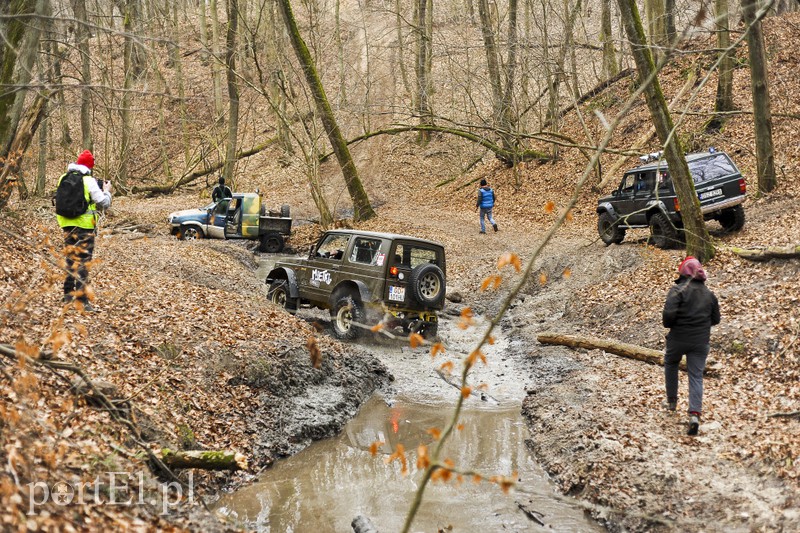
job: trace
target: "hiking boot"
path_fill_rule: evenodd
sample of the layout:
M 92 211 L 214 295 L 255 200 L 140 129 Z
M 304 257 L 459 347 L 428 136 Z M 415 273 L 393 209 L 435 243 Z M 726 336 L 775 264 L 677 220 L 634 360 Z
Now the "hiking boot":
M 64 304 L 68 304 L 74 301 L 74 296 L 71 294 L 64 294 L 63 298 L 63 302 Z
M 487 232 L 483 231 L 480 231 L 479 234 L 484 234 Z
M 79 309 L 82 313 L 94 313 L 98 311 L 89 301 L 83 300 L 77 300 L 80 304 Z
M 495 223 L 492 224 L 492 225 L 495 232 L 499 231 L 498 230 L 498 225 Z
M 698 434 L 700 419 L 697 414 L 691 414 L 689 421 L 689 426 L 687 434 L 691 436 L 694 436 Z
M 672 412 L 676 411 L 677 405 L 677 400 L 667 400 L 667 401 L 663 403 L 663 405 L 666 409 L 668 411 L 672 411 Z

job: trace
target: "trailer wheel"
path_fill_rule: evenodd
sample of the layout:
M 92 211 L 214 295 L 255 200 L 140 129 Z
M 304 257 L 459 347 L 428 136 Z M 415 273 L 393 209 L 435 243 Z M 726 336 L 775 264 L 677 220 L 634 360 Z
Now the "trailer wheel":
M 284 240 L 281 234 L 275 232 L 271 232 L 263 235 L 261 238 L 261 242 L 259 248 L 259 252 L 272 253 L 279 253 L 284 248 Z

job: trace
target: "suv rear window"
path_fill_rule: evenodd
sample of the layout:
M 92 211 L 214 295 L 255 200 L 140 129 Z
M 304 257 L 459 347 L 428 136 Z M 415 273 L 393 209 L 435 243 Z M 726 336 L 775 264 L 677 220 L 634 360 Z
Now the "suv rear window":
M 690 172 L 693 177 L 695 183 L 698 184 L 733 174 L 737 172 L 736 168 L 727 156 L 723 154 L 717 154 L 712 156 L 693 161 L 689 163 Z
M 429 248 L 422 247 L 418 245 L 406 244 L 397 244 L 395 248 L 393 263 L 395 265 L 413 269 L 419 265 L 427 263 L 435 264 L 441 267 L 438 262 L 436 250 Z
M 353 249 L 349 261 L 351 262 L 372 265 L 383 264 L 384 254 L 378 254 L 381 244 L 381 240 L 362 237 L 357 237 L 354 243 Z

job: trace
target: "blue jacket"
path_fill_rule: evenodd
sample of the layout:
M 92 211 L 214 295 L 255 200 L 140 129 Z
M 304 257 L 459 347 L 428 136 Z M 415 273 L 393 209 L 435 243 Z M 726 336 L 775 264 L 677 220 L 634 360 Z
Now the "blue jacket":
M 478 197 L 477 206 L 481 208 L 488 209 L 493 207 L 495 203 L 495 194 L 493 190 L 487 186 L 479 188 L 479 193 Z

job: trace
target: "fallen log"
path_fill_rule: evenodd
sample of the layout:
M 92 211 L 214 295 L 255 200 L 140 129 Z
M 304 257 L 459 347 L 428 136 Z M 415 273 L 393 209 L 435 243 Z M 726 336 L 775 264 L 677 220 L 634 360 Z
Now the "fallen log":
M 214 450 L 208 451 L 198 450 L 176 451 L 164 448 L 161 452 L 163 462 L 171 468 L 197 468 L 207 470 L 223 470 L 234 471 L 247 469 L 248 465 L 246 457 L 242 454 L 236 452 L 224 450 Z
M 569 335 L 550 332 L 543 332 L 537 335 L 537 339 L 540 343 L 567 346 L 572 348 L 597 349 L 620 356 L 662 366 L 664 353 L 660 351 L 622 342 L 581 335 Z M 706 365 L 705 373 L 710 374 L 717 370 L 717 363 L 708 358 Z M 681 370 L 686 370 L 685 358 L 678 364 Z
M 761 262 L 768 261 L 772 259 L 795 259 L 800 258 L 800 244 L 795 245 L 759 247 L 751 248 L 744 248 L 734 247 L 730 248 L 734 253 L 747 260 Z

